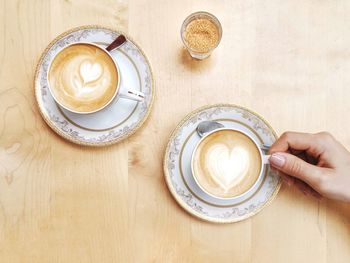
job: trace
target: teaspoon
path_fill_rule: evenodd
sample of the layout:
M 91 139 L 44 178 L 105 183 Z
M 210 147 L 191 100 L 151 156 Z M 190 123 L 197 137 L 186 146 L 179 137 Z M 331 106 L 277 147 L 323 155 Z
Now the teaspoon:
M 106 50 L 110 52 L 115 49 L 119 47 L 125 43 L 127 41 L 125 36 L 121 34 L 122 35 L 120 35 L 110 44 L 106 47 Z

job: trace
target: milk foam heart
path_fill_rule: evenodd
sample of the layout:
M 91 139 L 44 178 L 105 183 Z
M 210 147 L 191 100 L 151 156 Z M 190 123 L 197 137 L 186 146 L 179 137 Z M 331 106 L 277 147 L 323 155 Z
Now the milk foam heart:
M 81 63 L 80 68 L 80 75 L 82 79 L 84 84 L 94 81 L 100 78 L 103 72 L 102 66 L 98 63 L 92 63 L 92 62 L 88 60 L 85 60 Z
M 216 144 L 211 147 L 208 151 L 207 157 L 206 159 L 208 170 L 214 181 L 227 192 L 231 188 L 235 185 L 239 184 L 246 174 L 248 170 L 249 164 L 249 155 L 245 149 L 241 147 L 235 147 L 231 150 L 227 145 L 221 144 Z

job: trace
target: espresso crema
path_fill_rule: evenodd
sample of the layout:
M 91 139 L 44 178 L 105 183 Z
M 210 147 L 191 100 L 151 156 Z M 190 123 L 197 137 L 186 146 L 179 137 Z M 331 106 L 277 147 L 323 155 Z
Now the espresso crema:
M 257 180 L 260 174 L 261 168 L 261 158 L 260 153 L 255 143 L 247 136 L 239 131 L 229 130 L 220 130 L 209 135 L 200 143 L 193 157 L 193 171 L 198 183 L 209 193 L 215 196 L 223 198 L 231 198 L 243 194 L 251 188 Z
M 48 77 L 51 91 L 58 102 L 68 109 L 78 112 L 92 112 L 97 110 L 109 103 L 114 96 L 118 87 L 118 72 L 115 64 L 111 57 L 99 48 L 93 45 L 82 43 L 72 45 L 64 49 L 57 54 L 50 67 Z

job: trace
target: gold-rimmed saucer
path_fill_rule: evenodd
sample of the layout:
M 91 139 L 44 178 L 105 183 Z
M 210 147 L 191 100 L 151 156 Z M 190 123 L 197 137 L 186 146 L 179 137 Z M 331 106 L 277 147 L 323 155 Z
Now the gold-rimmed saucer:
M 64 138 L 72 142 L 83 145 L 96 146 L 102 146 L 116 143 L 126 138 L 135 132 L 146 120 L 151 110 L 155 95 L 155 89 L 151 66 L 146 56 L 140 47 L 124 33 L 111 29 L 94 25 L 78 27 L 63 33 L 53 40 L 45 50 L 40 59 L 37 66 L 34 81 L 35 93 L 40 113 L 48 125 L 57 133 Z M 90 42 L 103 46 L 107 46 L 120 34 L 127 36 L 127 42 L 119 48 L 111 52 L 120 69 L 121 81 L 120 90 L 130 88 L 141 91 L 145 94 L 145 98 L 143 102 L 138 103 L 134 101 L 123 99 L 116 99 L 104 109 L 98 112 L 86 115 L 76 114 L 68 111 L 57 105 L 54 100 L 48 88 L 47 72 L 50 62 L 53 58 L 61 49 L 70 44 L 78 42 Z
M 212 222 L 221 223 L 228 223 L 240 221 L 250 217 L 261 211 L 264 207 L 272 201 L 278 192 L 281 184 L 281 180 L 277 172 L 272 171 L 269 166 L 265 166 L 264 177 L 260 184 L 259 183 L 249 196 L 244 196 L 240 199 L 224 200 L 215 198 L 202 191 L 194 181 L 191 171 L 190 162 L 193 149 L 200 138 L 196 132 L 196 128 L 201 121 L 208 120 L 214 120 L 219 122 L 230 128 L 236 128 L 245 131 L 257 141 L 263 144 L 272 144 L 276 139 L 276 134 L 268 123 L 261 117 L 257 114 L 245 108 L 236 105 L 226 104 L 218 104 L 201 108 L 194 111 L 184 118 L 172 133 L 167 146 L 164 158 L 164 173 L 166 182 L 171 193 L 180 206 L 184 208 L 189 213 L 201 219 Z

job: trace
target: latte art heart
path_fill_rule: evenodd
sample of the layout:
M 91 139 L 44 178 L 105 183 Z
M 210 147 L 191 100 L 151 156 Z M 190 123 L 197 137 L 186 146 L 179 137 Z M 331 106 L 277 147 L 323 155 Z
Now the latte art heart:
M 213 180 L 226 192 L 235 185 L 237 185 L 244 177 L 248 170 L 249 164 L 249 155 L 245 149 L 240 147 L 236 147 L 232 149 L 223 144 L 216 144 L 211 147 L 208 151 L 206 161 L 208 170 Z
M 96 80 L 100 78 L 103 72 L 102 66 L 98 63 L 92 63 L 92 62 L 88 60 L 84 60 L 80 65 L 80 75 L 83 81 L 83 84 L 87 84 L 88 83 Z

